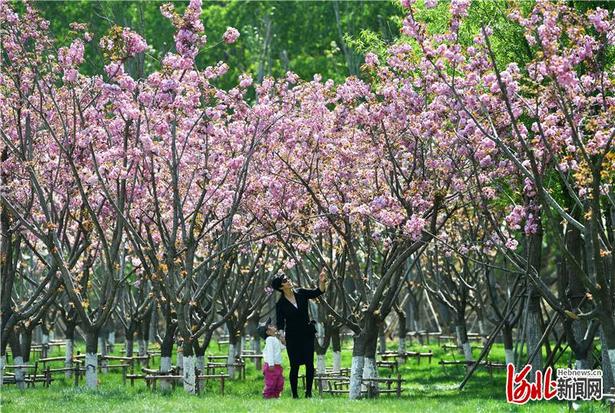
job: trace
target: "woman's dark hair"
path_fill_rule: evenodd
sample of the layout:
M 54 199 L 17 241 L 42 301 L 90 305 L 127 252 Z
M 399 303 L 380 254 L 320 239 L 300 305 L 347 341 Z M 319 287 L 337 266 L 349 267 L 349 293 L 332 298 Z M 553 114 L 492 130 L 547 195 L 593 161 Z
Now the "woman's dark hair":
M 286 276 L 284 275 L 278 275 L 272 279 L 270 285 L 273 289 L 281 292 L 281 286 L 286 279 Z

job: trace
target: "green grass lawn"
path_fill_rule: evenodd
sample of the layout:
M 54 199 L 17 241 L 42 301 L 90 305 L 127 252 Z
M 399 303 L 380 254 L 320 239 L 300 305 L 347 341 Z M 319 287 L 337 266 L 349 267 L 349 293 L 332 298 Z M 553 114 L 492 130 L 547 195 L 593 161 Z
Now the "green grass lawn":
M 72 382 L 58 375 L 50 388 L 44 388 L 39 383 L 35 389 L 18 390 L 12 385 L 4 386 L 0 394 L 0 406 L 2 413 L 15 412 L 39 413 L 102 412 L 288 412 L 315 413 L 342 412 L 460 412 L 568 412 L 568 404 L 556 401 L 532 402 L 520 407 L 507 404 L 505 398 L 505 373 L 499 370 L 492 380 L 486 371 L 478 371 L 462 392 L 458 390 L 458 385 L 464 376 L 465 367 L 448 367 L 444 369 L 436 363 L 440 358 L 453 359 L 451 352 L 445 354 L 437 345 L 425 346 L 414 344 L 408 348 L 423 351 L 432 350 L 435 355 L 430 366 L 422 357 L 420 366 L 415 360 L 409 360 L 400 366 L 400 371 L 406 381 L 403 397 L 384 395 L 377 399 L 350 401 L 343 396 L 318 396 L 316 390 L 314 399 L 291 400 L 288 380 L 281 400 L 263 400 L 261 394 L 263 386 L 262 373 L 255 370 L 253 363 L 248 362 L 246 380 L 226 382 L 225 395 L 221 397 L 218 382 L 210 382 L 199 396 L 189 395 L 179 387 L 169 393 L 153 392 L 148 390 L 142 381 L 136 382 L 134 388 L 121 383 L 121 373 L 99 374 L 100 389 L 92 390 L 73 386 Z M 603 403 L 587 402 L 580 405 L 579 412 L 603 412 L 608 410 Z M 342 367 L 350 366 L 351 352 L 351 342 L 347 341 L 342 355 Z M 504 360 L 502 347 L 497 347 L 492 351 L 491 360 Z M 210 354 L 224 354 L 226 349 L 223 345 L 219 351 L 215 343 L 210 346 Z M 379 374 L 386 376 L 390 371 L 384 368 Z M 54 350 L 53 356 L 61 354 L 58 350 Z M 286 381 L 288 372 L 286 359 Z M 332 364 L 329 354 L 328 365 Z M 396 343 L 391 343 L 392 350 Z

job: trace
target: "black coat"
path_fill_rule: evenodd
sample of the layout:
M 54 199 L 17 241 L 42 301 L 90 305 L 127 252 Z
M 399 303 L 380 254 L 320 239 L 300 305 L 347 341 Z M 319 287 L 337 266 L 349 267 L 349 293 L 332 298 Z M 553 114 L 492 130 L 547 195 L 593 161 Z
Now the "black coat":
M 308 300 L 316 298 L 324 293 L 319 288 L 311 290 L 299 288 L 294 290 L 295 297 L 297 304 L 297 308 L 283 296 L 278 301 L 276 305 L 276 319 L 277 329 L 285 331 L 286 346 L 289 358 L 291 364 L 313 364 L 314 342 L 314 333 L 309 324 L 308 305 Z

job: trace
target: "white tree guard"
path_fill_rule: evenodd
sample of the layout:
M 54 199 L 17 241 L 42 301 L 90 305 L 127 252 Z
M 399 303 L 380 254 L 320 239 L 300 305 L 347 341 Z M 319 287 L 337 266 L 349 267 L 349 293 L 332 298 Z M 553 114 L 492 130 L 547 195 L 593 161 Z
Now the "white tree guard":
M 324 374 L 326 370 L 325 354 L 317 354 L 317 369 L 316 369 L 318 374 Z
M 85 358 L 86 381 L 86 385 L 88 388 L 95 389 L 98 383 L 97 372 L 97 367 L 98 362 L 96 353 L 86 353 Z
M 14 372 L 16 385 L 18 389 L 25 389 L 25 369 L 21 368 L 15 368 Z M 22 365 L 24 364 L 23 357 L 21 356 L 17 356 L 13 358 L 14 365 Z
M 66 339 L 65 342 L 65 360 L 64 364 L 65 368 L 72 368 L 73 363 L 72 363 L 74 348 L 74 343 L 72 339 Z M 70 378 L 72 374 L 72 370 L 66 370 L 65 372 L 65 376 L 66 378 Z
M 338 373 L 340 372 L 341 368 L 341 352 L 339 351 L 334 351 L 333 354 L 333 372 Z
M 166 373 L 170 371 L 171 371 L 171 357 L 170 357 L 164 356 L 166 357 L 161 357 L 160 362 L 160 372 L 162 373 Z M 167 391 L 171 389 L 172 385 L 171 381 L 167 380 L 161 380 L 160 383 L 160 389 L 164 391 Z
M 361 380 L 363 376 L 364 360 L 365 360 L 363 356 L 352 356 L 351 372 L 349 388 L 349 399 L 354 400 L 361 398 Z
M 183 381 L 184 390 L 189 393 L 194 394 L 196 393 L 196 385 L 195 364 L 196 358 L 193 356 L 184 356 L 183 359 L 184 366 Z

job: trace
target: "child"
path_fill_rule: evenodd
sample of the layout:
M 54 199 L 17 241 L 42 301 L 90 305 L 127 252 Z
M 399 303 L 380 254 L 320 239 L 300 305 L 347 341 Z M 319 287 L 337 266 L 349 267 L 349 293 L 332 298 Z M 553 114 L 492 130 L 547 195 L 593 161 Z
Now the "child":
M 283 338 L 277 338 L 277 330 L 275 326 L 270 324 L 272 320 L 269 318 L 265 325 L 258 326 L 258 333 L 265 341 L 265 346 L 263 350 L 263 369 L 265 385 L 263 393 L 264 398 L 279 398 L 283 388 L 284 382 L 282 364 L 282 351 L 285 347 Z

